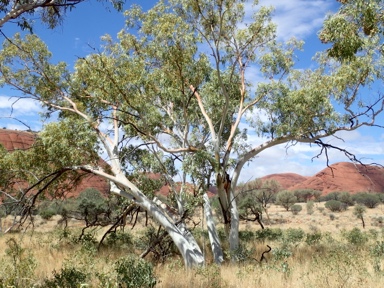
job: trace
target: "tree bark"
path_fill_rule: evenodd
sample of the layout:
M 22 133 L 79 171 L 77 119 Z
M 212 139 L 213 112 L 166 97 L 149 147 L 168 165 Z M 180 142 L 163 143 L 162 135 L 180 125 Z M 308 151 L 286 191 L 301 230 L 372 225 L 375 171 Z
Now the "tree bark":
M 206 219 L 209 238 L 210 239 L 211 247 L 215 263 L 220 264 L 224 261 L 222 248 L 221 247 L 220 239 L 219 239 L 218 235 L 214 221 L 210 204 L 207 194 L 203 194 L 204 204 L 204 211 Z

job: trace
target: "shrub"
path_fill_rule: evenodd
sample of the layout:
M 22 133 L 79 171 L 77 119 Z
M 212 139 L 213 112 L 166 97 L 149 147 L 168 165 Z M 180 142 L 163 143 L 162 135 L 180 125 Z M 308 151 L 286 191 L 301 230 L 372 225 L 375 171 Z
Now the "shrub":
M 330 200 L 325 203 L 325 208 L 326 208 L 333 212 L 340 212 L 346 210 L 346 205 L 341 202 L 337 200 Z
M 153 268 L 151 264 L 142 259 L 138 259 L 131 256 L 127 257 L 121 258 L 115 263 L 115 270 L 117 274 L 117 281 L 120 287 L 130 288 L 139 287 L 153 287 L 156 285 L 157 281 L 154 275 Z
M 382 216 L 378 216 L 380 217 L 375 217 L 371 220 L 373 220 L 372 223 L 373 221 L 372 225 L 380 227 L 383 227 L 384 225 L 384 217 Z
M 72 288 L 81 287 L 83 287 L 80 285 L 85 284 L 87 277 L 87 275 L 81 271 L 73 267 L 65 267 L 67 268 L 62 268 L 60 272 L 53 271 L 53 279 L 45 279 L 43 287 L 49 288 L 64 287 Z
M 350 232 L 347 231 L 343 233 L 345 235 L 343 235 L 347 240 L 350 244 L 360 246 L 367 242 L 368 238 L 368 236 L 359 229 L 357 228 L 353 228 Z
M 5 251 L 5 256 L 1 258 L 0 271 L 0 287 L 32 287 L 34 273 L 37 266 L 37 263 L 30 251 L 22 247 L 13 237 L 6 241 L 7 248 Z
M 309 201 L 306 203 L 306 207 L 307 213 L 308 215 L 312 215 L 314 212 L 314 203 L 313 201 Z
M 7 215 L 6 212 L 6 208 L 2 205 L 0 205 L 0 218 L 5 217 Z
M 367 193 L 357 193 L 354 197 L 354 198 L 356 202 L 365 206 L 368 208 L 374 208 L 381 202 L 380 198 L 377 194 Z
M 303 240 L 305 236 L 305 232 L 301 229 L 300 228 L 296 229 L 294 228 L 290 228 L 286 230 L 284 234 L 284 242 L 287 244 L 293 244 L 293 245 L 297 244 Z
M 354 200 L 352 196 L 349 192 L 345 192 L 339 192 L 337 199 L 339 201 L 343 203 L 348 206 L 353 206 L 354 204 Z
M 302 210 L 302 206 L 298 204 L 294 204 L 296 205 L 292 205 L 290 209 L 293 214 L 296 215 Z
M 272 228 L 267 228 L 265 229 L 257 230 L 255 233 L 254 237 L 258 240 L 261 241 L 270 240 L 268 241 L 273 241 L 280 240 L 283 236 L 283 232 L 280 228 L 270 229 Z
M 308 233 L 306 236 L 306 238 L 305 243 L 310 246 L 314 244 L 315 244 L 319 243 L 322 237 L 322 236 L 321 232 L 315 232 L 311 233 Z
M 39 215 L 44 219 L 47 220 L 51 219 L 55 214 L 56 216 L 56 212 L 53 209 L 49 208 L 44 209 L 39 211 Z

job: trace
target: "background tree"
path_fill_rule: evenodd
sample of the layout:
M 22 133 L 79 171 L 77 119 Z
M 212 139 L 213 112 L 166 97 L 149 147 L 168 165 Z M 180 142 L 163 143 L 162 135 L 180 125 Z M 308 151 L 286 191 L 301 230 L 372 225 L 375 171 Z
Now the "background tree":
M 297 203 L 297 197 L 290 191 L 285 190 L 279 192 L 276 197 L 276 204 L 280 205 L 286 209 L 287 212 L 291 207 L 292 206 Z
M 353 213 L 356 217 L 362 221 L 362 225 L 364 229 L 365 228 L 364 213 L 366 212 L 366 208 L 363 206 L 359 204 L 354 207 Z
M 39 137 L 43 144 L 36 155 L 49 155 L 52 162 L 45 161 L 47 170 L 71 172 L 81 170 L 99 175 L 111 181 L 113 192 L 129 199 L 147 211 L 163 226 L 175 243 L 188 266 L 202 264 L 204 260 L 201 250 L 186 228 L 183 219 L 185 190 L 174 194 L 179 214 L 177 219 L 171 218 L 128 179 L 121 152 L 132 138 L 155 154 L 160 150 L 180 161 L 184 182 L 187 175 L 196 176 L 200 190 L 196 197 L 202 196 L 210 184 L 214 184 L 217 188 L 227 236 L 232 251 L 237 251 L 239 220 L 234 192 L 243 166 L 265 149 L 285 143 L 310 143 L 319 145 L 321 153 L 327 153 L 328 149 L 336 148 L 354 159 L 348 152 L 320 140 L 339 131 L 351 131 L 363 126 L 375 125 L 376 116 L 383 110 L 383 95 L 373 93 L 368 97 L 362 97 L 360 89 L 376 83 L 382 83 L 383 56 L 380 52 L 382 34 L 364 38 L 356 55 L 345 61 L 327 52 L 317 54 L 317 68 L 312 70 L 293 70 L 295 50 L 303 44 L 295 39 L 281 44 L 276 39 L 276 28 L 271 19 L 272 8 L 259 8 L 252 16 L 252 20 L 245 24 L 243 1 L 176 0 L 159 3 L 145 13 L 137 6 L 126 12 L 127 26 L 118 35 L 117 42 L 107 35 L 102 51 L 78 60 L 73 69 L 67 68 L 65 63 L 51 63 L 49 49 L 35 36 L 15 37 L 6 41 L 0 54 L 0 81 L 17 89 L 25 96 L 39 101 L 50 111 L 60 111 L 60 122 L 48 125 Z M 337 14 L 327 18 L 322 34 L 335 31 L 329 42 L 337 43 L 344 39 L 344 33 L 337 33 L 339 26 L 328 25 L 341 16 Z M 93 140 L 84 145 L 86 137 L 78 140 L 86 149 L 76 147 L 77 143 L 65 141 L 78 126 Z M 85 155 L 103 151 L 107 154 L 109 167 L 101 168 L 97 163 L 85 159 Z M 212 224 L 211 244 L 215 258 L 219 260 L 222 250 Z M 263 137 L 264 143 L 252 147 L 246 142 L 247 131 Z M 265 79 L 256 83 L 247 77 L 249 68 L 260 70 Z M 344 5 L 342 9 L 358 10 L 353 1 Z M 248 130 L 241 130 L 239 123 L 248 124 Z M 376 10 L 380 12 L 380 5 L 370 1 Z M 164 164 L 164 158 L 158 157 L 159 162 Z M 207 222 L 213 224 L 212 219 L 207 216 Z M 30 160 L 24 157 L 24 165 Z M 209 215 L 209 205 L 205 214 Z
M 242 207 L 247 204 L 255 208 L 249 211 L 256 211 L 260 212 L 264 211 L 267 216 L 268 221 L 270 221 L 268 211 L 268 205 L 269 205 L 275 202 L 277 193 L 282 189 L 279 183 L 273 180 L 262 181 L 258 178 L 257 180 L 251 181 L 242 186 L 239 187 L 240 191 L 237 197 L 241 198 L 239 206 Z

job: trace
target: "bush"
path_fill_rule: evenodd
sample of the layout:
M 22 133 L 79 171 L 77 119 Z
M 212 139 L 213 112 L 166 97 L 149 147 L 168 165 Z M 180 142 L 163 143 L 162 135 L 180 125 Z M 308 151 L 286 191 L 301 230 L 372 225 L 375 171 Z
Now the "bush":
M 356 202 L 365 206 L 368 208 L 375 208 L 381 201 L 380 197 L 376 194 L 368 193 L 358 193 L 354 195 L 354 198 Z
M 14 238 L 10 238 L 10 239 L 6 241 L 7 249 L 5 249 L 5 254 L 3 258 L 2 256 L 0 267 L 0 287 L 32 287 L 34 273 L 37 266 L 37 263 L 30 250 L 23 248 Z
M 296 204 L 292 206 L 291 207 L 290 209 L 293 214 L 296 215 L 302 210 L 302 206 L 298 204 Z
M 265 229 L 257 230 L 255 233 L 254 237 L 258 240 L 261 241 L 270 240 L 268 241 L 273 241 L 280 240 L 283 236 L 283 232 L 280 228 L 270 229 L 272 228 L 267 228 Z
M 64 287 L 72 288 L 80 287 L 83 283 L 84 285 L 87 278 L 87 275 L 81 271 L 73 267 L 65 267 L 67 268 L 62 268 L 60 272 L 59 273 L 55 271 L 53 273 L 53 279 L 49 279 L 45 280 L 43 287 L 49 288 Z
M 56 216 L 56 212 L 52 209 L 48 207 L 49 208 L 44 209 L 39 211 L 39 214 L 43 219 L 47 220 L 51 219 L 55 214 Z
M 326 208 L 333 212 L 340 212 L 346 210 L 346 204 L 343 203 L 337 200 L 330 200 L 325 203 L 325 208 Z
M 142 259 L 138 259 L 131 256 L 119 259 L 115 264 L 115 270 L 117 274 L 117 278 L 119 287 L 131 288 L 138 287 L 154 287 L 157 282 L 153 272 L 153 268 L 151 264 Z
M 373 223 L 371 224 L 374 226 L 383 227 L 384 225 L 384 217 L 382 216 L 378 216 L 380 217 L 374 217 L 372 220 Z
M 306 203 L 306 207 L 307 213 L 308 215 L 312 215 L 314 212 L 314 203 L 313 201 L 309 201 Z
M 357 228 L 353 228 L 352 230 L 348 232 L 344 232 L 344 236 L 350 244 L 355 245 L 361 246 L 362 245 L 368 241 L 368 236 L 359 229 Z
M 305 232 L 301 229 L 300 228 L 296 229 L 294 228 L 290 228 L 286 230 L 284 234 L 284 242 L 287 244 L 293 244 L 293 245 L 297 244 L 303 240 L 305 236 Z
M 315 232 L 311 233 L 308 233 L 306 236 L 306 238 L 305 243 L 310 246 L 314 244 L 315 244 L 319 243 L 322 237 L 322 236 L 321 232 Z

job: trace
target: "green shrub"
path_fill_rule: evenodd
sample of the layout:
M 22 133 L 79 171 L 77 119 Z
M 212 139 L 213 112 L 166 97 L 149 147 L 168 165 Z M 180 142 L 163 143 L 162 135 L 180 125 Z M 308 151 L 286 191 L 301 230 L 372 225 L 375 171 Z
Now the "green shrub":
M 354 198 L 356 202 L 365 206 L 368 208 L 375 208 L 376 206 L 380 204 L 381 200 L 378 194 L 366 193 L 358 193 L 354 195 Z
M 253 231 L 247 230 L 242 230 L 240 231 L 239 232 L 239 239 L 243 241 L 248 242 L 254 239 L 254 235 Z
M 290 209 L 293 214 L 296 215 L 302 210 L 302 206 L 299 204 L 294 204 L 296 205 L 292 205 Z
M 333 212 L 340 212 L 346 210 L 346 205 L 343 203 L 337 200 L 330 200 L 325 203 L 325 208 L 326 208 Z
M 7 215 L 6 212 L 6 208 L 2 205 L 0 205 L 0 218 L 5 217 Z
M 37 265 L 36 261 L 32 254 L 20 245 L 14 238 L 10 238 L 5 244 L 9 247 L 5 250 L 6 254 L 0 261 L 0 287 L 33 287 L 33 278 L 35 269 Z
M 344 230 L 343 235 L 350 244 L 360 246 L 367 242 L 368 240 L 368 236 L 359 229 L 358 228 L 354 228 L 350 231 L 345 231 Z
M 288 244 L 292 244 L 295 245 L 302 241 L 303 240 L 305 236 L 305 232 L 300 228 L 296 229 L 294 228 L 290 228 L 286 230 L 284 234 L 284 242 Z
M 55 214 L 56 216 L 56 212 L 52 209 L 48 207 L 49 208 L 44 209 L 39 211 L 39 214 L 43 219 L 47 220 L 51 219 Z
M 117 231 L 115 232 L 109 233 L 106 239 L 106 244 L 110 247 L 120 247 L 126 245 L 132 245 L 133 243 L 133 237 L 130 233 L 121 231 Z
M 257 240 L 264 242 L 265 240 L 274 241 L 279 240 L 283 238 L 283 231 L 279 228 L 270 229 L 272 228 L 267 228 L 265 229 L 257 230 L 254 235 Z
M 53 279 L 46 279 L 42 287 L 49 288 L 63 287 L 70 288 L 75 288 L 79 287 L 83 284 L 86 284 L 87 275 L 81 271 L 73 267 L 65 267 L 67 268 L 62 268 L 60 272 L 53 271 Z
M 120 287 L 128 288 L 141 287 L 153 287 L 156 285 L 157 281 L 154 275 L 153 268 L 151 264 L 142 259 L 138 259 L 134 257 L 131 256 L 119 259 L 115 264 L 115 270 L 117 274 L 117 281 Z
M 306 203 L 306 207 L 307 213 L 308 215 L 312 215 L 314 212 L 314 203 L 313 201 L 309 201 Z
M 322 236 L 321 232 L 314 232 L 312 233 L 308 233 L 306 236 L 306 238 L 305 243 L 310 246 L 315 244 L 319 243 L 322 237 Z

